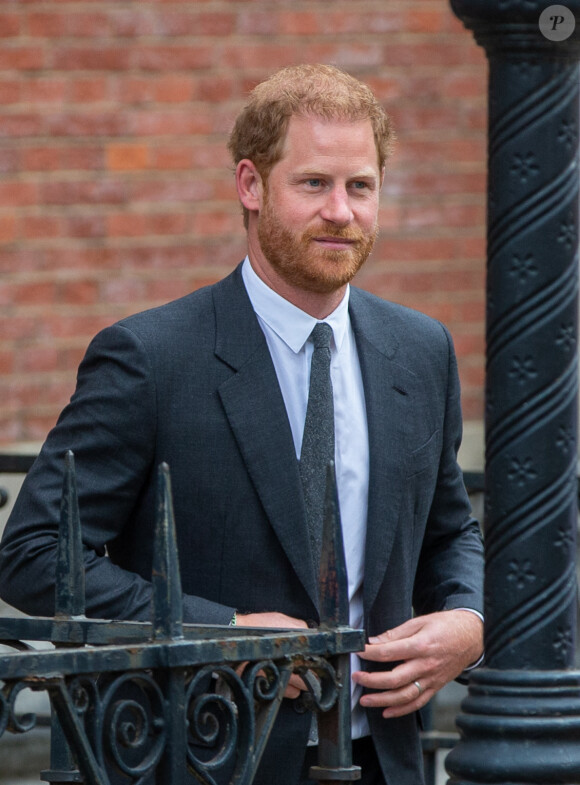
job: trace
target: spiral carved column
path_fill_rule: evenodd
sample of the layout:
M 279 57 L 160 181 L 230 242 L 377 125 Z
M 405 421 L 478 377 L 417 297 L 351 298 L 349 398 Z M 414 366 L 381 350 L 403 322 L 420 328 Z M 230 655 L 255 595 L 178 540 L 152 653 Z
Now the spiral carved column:
M 462 740 L 446 761 L 452 783 L 476 784 L 580 783 L 580 673 L 573 671 L 577 609 L 575 559 L 577 521 L 578 249 L 578 187 L 580 0 L 557 6 L 534 0 L 451 0 L 452 8 L 485 49 L 489 59 L 489 173 L 488 196 L 486 428 L 486 502 L 485 525 L 486 561 L 485 631 L 486 665 L 473 674 L 458 722 Z M 561 27 L 567 18 L 568 33 Z

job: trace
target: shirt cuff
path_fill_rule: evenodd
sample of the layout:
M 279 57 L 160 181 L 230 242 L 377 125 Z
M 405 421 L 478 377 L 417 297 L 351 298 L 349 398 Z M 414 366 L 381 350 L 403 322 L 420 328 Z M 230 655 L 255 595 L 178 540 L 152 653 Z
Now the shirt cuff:
M 484 651 L 477 661 L 468 666 L 464 669 L 463 673 L 467 673 L 472 670 L 480 666 L 484 660 L 485 656 L 485 652 Z M 457 610 L 467 611 L 475 614 L 483 623 L 484 619 L 482 614 L 478 611 L 474 609 L 466 607 L 461 607 L 454 609 Z

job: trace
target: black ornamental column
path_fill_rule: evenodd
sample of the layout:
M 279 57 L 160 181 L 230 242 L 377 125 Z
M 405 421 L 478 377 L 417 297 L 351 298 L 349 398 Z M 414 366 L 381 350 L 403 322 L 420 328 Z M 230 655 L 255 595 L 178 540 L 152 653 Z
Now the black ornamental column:
M 487 256 L 486 483 L 485 543 L 486 547 L 485 667 L 473 673 L 458 722 L 462 740 L 446 759 L 452 784 L 505 783 L 510 785 L 580 783 L 580 673 L 573 670 L 577 613 L 575 562 L 577 515 L 578 192 L 580 0 L 557 5 L 537 0 L 451 0 L 452 9 L 485 49 L 489 60 L 489 160 Z

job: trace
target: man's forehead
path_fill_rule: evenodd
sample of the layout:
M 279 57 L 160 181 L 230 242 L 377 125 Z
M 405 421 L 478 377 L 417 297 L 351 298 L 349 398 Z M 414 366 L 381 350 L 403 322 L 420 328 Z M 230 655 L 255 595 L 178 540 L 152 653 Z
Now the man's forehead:
M 286 160 L 290 157 L 302 167 L 308 169 L 310 160 L 315 168 L 320 165 L 321 159 L 328 158 L 329 162 L 334 159 L 351 159 L 356 170 L 364 170 L 368 174 L 376 174 L 378 166 L 378 153 L 372 125 L 369 119 L 327 118 L 310 115 L 294 115 L 290 118 L 281 158 Z

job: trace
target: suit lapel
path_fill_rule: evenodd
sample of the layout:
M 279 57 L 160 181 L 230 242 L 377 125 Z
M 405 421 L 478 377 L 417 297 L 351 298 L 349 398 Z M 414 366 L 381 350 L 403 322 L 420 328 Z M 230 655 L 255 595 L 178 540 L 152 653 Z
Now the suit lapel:
M 219 388 L 219 394 L 226 414 L 263 507 L 295 571 L 317 608 L 318 593 L 307 534 L 304 506 L 297 463 L 292 436 L 284 402 L 266 341 L 244 287 L 240 267 L 233 274 L 213 288 L 216 319 L 216 355 L 233 369 L 233 373 Z
M 412 386 L 409 371 L 397 362 L 400 354 L 400 332 L 396 320 L 389 318 L 384 307 L 378 307 L 359 290 L 351 289 L 351 319 L 356 339 L 364 386 L 369 432 L 369 495 L 365 557 L 364 599 L 366 613 L 370 610 L 384 579 L 391 551 L 399 523 L 399 512 L 405 477 L 407 436 L 412 420 L 410 410 L 411 398 L 408 394 Z

